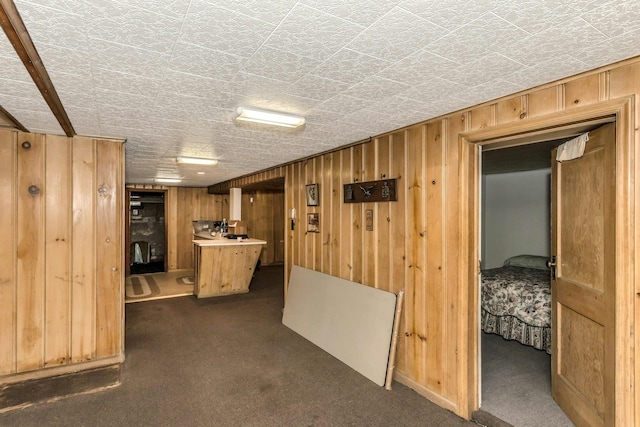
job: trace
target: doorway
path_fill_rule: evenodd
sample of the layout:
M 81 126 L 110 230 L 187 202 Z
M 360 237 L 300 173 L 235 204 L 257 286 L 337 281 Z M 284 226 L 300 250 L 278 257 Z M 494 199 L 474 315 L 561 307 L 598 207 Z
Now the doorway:
M 165 199 L 166 191 L 127 190 L 128 206 L 128 215 L 126 239 L 128 274 L 138 274 L 166 272 L 166 224 Z
M 481 410 L 515 426 L 528 427 L 541 425 L 540 412 L 545 414 L 544 425 L 552 427 L 574 426 L 553 399 L 551 393 L 551 356 L 547 352 L 550 347 L 551 300 L 550 271 L 546 265 L 550 256 L 551 154 L 552 148 L 564 142 L 566 139 L 492 150 L 490 145 L 483 147 L 481 169 L 481 261 L 481 356 Z M 504 304 L 506 294 L 509 304 Z
M 629 192 L 629 183 L 634 183 L 633 154 L 632 99 L 617 99 L 585 107 L 564 111 L 552 115 L 475 131 L 460 136 L 460 176 L 463 182 L 459 196 L 462 207 L 461 271 L 468 271 L 460 277 L 463 291 L 461 304 L 467 308 L 467 334 L 462 337 L 469 377 L 463 379 L 462 387 L 467 391 L 469 417 L 481 405 L 481 344 L 479 307 L 480 251 L 480 205 L 481 167 L 480 154 L 484 145 L 495 144 L 505 147 L 530 144 L 540 141 L 576 136 L 605 123 L 615 122 L 615 165 L 616 185 L 608 189 L 616 205 L 616 230 L 626 230 L 616 233 L 612 249 L 616 257 L 614 281 L 615 291 L 608 303 L 615 305 L 614 321 L 605 334 L 615 340 L 606 353 L 615 352 L 615 364 L 603 366 L 615 387 L 615 394 L 609 394 L 605 402 L 604 418 L 613 422 L 614 409 L 616 420 L 633 420 L 633 367 L 631 363 L 633 348 L 632 338 L 633 300 L 635 260 L 633 256 L 635 225 L 633 221 L 635 209 L 635 200 Z M 559 356 L 565 349 L 552 353 Z

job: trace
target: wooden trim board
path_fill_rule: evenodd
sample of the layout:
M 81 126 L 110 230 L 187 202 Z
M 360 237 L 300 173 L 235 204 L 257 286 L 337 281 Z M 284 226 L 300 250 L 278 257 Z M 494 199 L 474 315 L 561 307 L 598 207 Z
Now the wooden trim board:
M 392 293 L 294 265 L 291 271 L 283 317 L 283 324 L 299 334 L 380 386 L 384 386 L 386 374 L 396 305 L 396 295 Z

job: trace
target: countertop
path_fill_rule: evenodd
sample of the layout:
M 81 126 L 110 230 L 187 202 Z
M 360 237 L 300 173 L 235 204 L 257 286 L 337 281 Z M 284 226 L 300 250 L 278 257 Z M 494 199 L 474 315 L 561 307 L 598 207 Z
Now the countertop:
M 194 233 L 194 240 L 191 241 L 196 245 L 201 246 L 225 246 L 244 245 L 248 245 L 267 244 L 267 242 L 262 240 L 250 238 L 241 240 L 213 237 L 209 234 L 207 238 L 199 233 L 197 234 Z

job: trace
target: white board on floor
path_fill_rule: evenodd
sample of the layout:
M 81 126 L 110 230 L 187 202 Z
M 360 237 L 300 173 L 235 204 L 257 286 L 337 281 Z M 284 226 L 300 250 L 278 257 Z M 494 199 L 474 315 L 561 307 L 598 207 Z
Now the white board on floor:
M 283 324 L 299 334 L 380 386 L 384 386 L 390 348 L 395 310 L 396 298 L 395 294 L 294 265 L 291 271 L 283 317 Z

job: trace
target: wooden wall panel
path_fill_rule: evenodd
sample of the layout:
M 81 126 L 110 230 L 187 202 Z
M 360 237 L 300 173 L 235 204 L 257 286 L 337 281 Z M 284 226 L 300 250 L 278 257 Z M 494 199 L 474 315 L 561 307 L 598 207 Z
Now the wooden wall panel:
M 19 284 L 17 298 L 17 343 L 17 370 L 24 371 L 37 369 L 43 367 L 44 342 L 44 284 L 45 280 L 44 237 L 43 233 L 45 216 L 44 203 L 45 189 L 45 157 L 44 136 L 35 134 L 20 134 L 20 143 L 27 142 L 31 144 L 30 149 L 18 148 L 17 216 L 18 234 L 17 280 Z M 32 195 L 29 191 L 30 186 L 38 192 Z
M 407 219 L 408 231 L 407 266 L 408 270 L 407 287 L 405 298 L 405 317 L 408 335 L 407 347 L 408 357 L 414 361 L 408 368 L 412 378 L 421 383 L 425 383 L 426 346 L 427 334 L 424 321 L 425 291 L 423 284 L 426 276 L 425 270 L 426 230 L 425 218 L 426 198 L 424 185 L 425 141 L 425 126 L 421 125 L 407 129 L 408 138 L 407 157 L 412 160 L 407 164 L 407 183 L 408 187 L 407 202 Z
M 71 293 L 72 304 L 71 315 L 71 356 L 72 362 L 81 362 L 92 358 L 94 345 L 95 317 L 95 279 L 96 263 L 95 214 L 97 191 L 95 172 L 96 164 L 94 142 L 79 138 L 75 138 L 72 143 L 73 161 L 72 183 L 73 193 L 72 202 L 73 224 L 72 247 L 81 249 L 74 249 L 72 256 L 72 275 L 73 279 Z
M 16 183 L 17 177 L 17 141 L 15 132 L 0 130 L 0 202 L 4 205 L 0 212 L 0 228 L 4 237 L 0 241 L 0 344 L 0 375 L 6 375 L 16 370 L 16 363 L 16 311 L 15 307 L 17 292 L 17 274 L 16 270 L 17 240 L 16 233 L 17 229 L 16 194 L 17 187 Z
M 446 337 L 443 332 L 446 325 L 444 311 L 446 305 L 442 270 L 444 249 L 442 243 L 444 239 L 443 231 L 444 209 L 443 190 L 444 154 L 441 131 L 442 125 L 438 122 L 427 124 L 425 187 L 426 185 L 426 236 L 427 240 L 426 257 L 426 295 L 424 308 L 425 314 L 424 322 L 427 328 L 426 385 L 436 393 L 442 394 L 444 384 L 443 377 L 443 362 Z
M 392 292 L 390 258 L 391 244 L 392 240 L 390 239 L 391 231 L 390 223 L 389 219 L 390 215 L 390 205 L 396 202 L 383 202 L 381 203 L 372 203 L 374 212 L 373 225 L 373 231 L 366 231 L 367 234 L 372 235 L 372 245 L 376 250 L 375 257 L 373 261 L 374 266 L 372 287 Z M 376 167 L 374 175 L 374 179 L 391 178 L 390 173 L 390 140 L 391 136 L 387 135 L 376 140 Z
M 283 245 L 285 216 L 284 211 L 284 192 L 262 191 L 250 191 L 242 194 L 242 205 L 241 210 L 242 222 L 246 224 L 248 237 L 264 240 L 268 243 L 263 246 L 260 258 L 262 265 L 279 264 L 284 262 L 284 249 Z
M 598 74 L 593 74 L 567 82 L 564 86 L 565 96 L 565 104 L 564 108 L 567 109 L 584 106 L 599 101 L 600 75 Z
M 343 278 L 347 280 L 352 280 L 353 274 L 353 227 L 352 223 L 354 204 L 350 204 L 340 203 L 340 253 L 341 251 L 340 262 L 339 277 Z M 341 185 L 354 182 L 353 163 L 353 148 L 341 150 L 340 155 L 340 167 L 335 174 L 340 174 Z
M 363 255 L 362 238 L 363 216 L 363 204 L 353 204 L 351 211 L 351 227 L 352 247 L 351 270 L 351 280 L 358 283 L 363 283 L 363 268 L 362 259 Z M 359 145 L 352 148 L 352 182 L 363 182 L 363 145 Z
M 72 245 L 71 232 L 71 213 L 72 201 L 71 186 L 72 156 L 71 151 L 72 145 L 68 137 L 56 136 L 48 136 L 46 146 L 46 186 L 47 190 L 45 195 L 46 213 L 45 236 L 46 282 L 45 297 L 45 343 L 44 366 L 53 366 L 65 364 L 69 361 L 71 289 L 71 249 Z
M 536 117 L 555 112 L 563 105 L 563 92 L 556 86 L 552 86 L 547 88 L 531 92 L 527 96 L 527 108 L 529 117 Z
M 377 203 L 369 202 L 358 204 L 361 209 L 360 216 L 360 231 L 362 243 L 362 283 L 375 288 L 376 282 L 376 276 L 375 278 L 377 254 L 378 249 L 375 243 L 375 227 L 373 231 L 367 231 L 366 226 L 366 211 L 370 209 L 373 213 L 374 221 L 377 216 Z M 376 179 L 377 149 L 377 139 L 363 144 L 363 158 L 362 181 L 372 181 Z
M 460 255 L 460 208 L 458 195 L 461 187 L 458 166 L 460 154 L 459 139 L 460 134 L 469 130 L 469 114 L 458 114 L 443 120 L 443 135 L 444 165 L 443 178 L 444 182 L 442 187 L 444 204 L 443 245 L 444 254 L 443 267 L 444 276 L 443 281 L 446 312 L 442 331 L 445 341 L 445 355 L 442 374 L 444 383 L 442 396 L 450 401 L 460 404 L 462 398 L 457 394 L 461 392 L 459 378 L 461 369 L 465 366 L 461 346 L 461 331 L 467 330 L 466 325 L 461 323 L 461 290 L 457 285 L 459 281 Z
M 330 204 L 330 208 L 328 212 L 330 224 L 330 239 L 328 243 L 329 250 L 328 269 L 330 275 L 340 277 L 341 267 L 342 247 L 343 237 L 341 234 L 343 191 L 341 176 L 342 167 L 341 164 L 341 152 L 337 151 L 331 154 L 331 168 L 325 171 L 325 176 L 328 176 L 331 183 Z
M 333 188 L 333 181 L 331 175 L 331 171 L 333 168 L 333 158 L 332 154 L 322 155 L 322 166 L 320 182 L 323 184 L 319 187 L 320 195 L 320 217 L 323 223 L 320 230 L 321 242 L 321 251 L 319 252 L 321 267 L 321 271 L 327 271 L 331 272 L 331 255 L 332 247 L 331 243 L 332 237 L 331 233 L 333 220 L 332 215 L 332 206 L 334 199 L 332 198 Z
M 167 258 L 166 262 L 166 266 L 169 271 L 178 269 L 178 249 L 177 245 L 178 239 L 178 214 L 177 191 L 177 187 L 171 187 L 167 189 L 165 200 L 165 208 L 166 216 L 165 220 L 166 226 L 166 254 Z
M 11 131 L 0 133 L 0 202 L 3 207 L 0 217 L 0 226 L 5 237 L 0 244 L 0 374 L 3 381 L 11 382 L 16 375 L 25 378 L 53 375 L 84 369 L 76 363 L 96 360 L 95 367 L 122 361 L 124 339 L 123 292 L 123 161 L 124 155 L 122 141 L 34 134 Z M 97 199 L 99 191 L 98 180 L 108 189 L 107 195 L 110 201 L 101 205 Z M 30 147 L 22 146 L 25 141 L 31 143 Z M 45 373 L 35 373 L 43 368 L 47 369 Z
M 406 260 L 407 248 L 407 225 L 406 218 L 408 194 L 407 173 L 407 148 L 406 131 L 393 133 L 390 137 L 391 153 L 390 176 L 396 178 L 397 202 L 390 202 L 389 223 L 391 241 L 390 254 L 391 281 L 392 291 L 397 294 L 401 290 L 408 292 Z M 402 313 L 400 327 L 397 351 L 396 365 L 398 372 L 407 372 L 408 353 L 407 348 L 410 330 L 406 313 L 407 306 L 405 301 Z
M 122 213 L 123 211 L 122 152 L 123 146 L 110 141 L 96 140 L 96 155 L 98 159 L 96 171 L 97 186 L 96 213 L 96 256 L 99 261 L 96 271 L 96 357 L 100 358 L 120 353 L 123 345 L 123 329 L 124 289 L 122 280 L 124 247 L 123 242 Z M 120 215 L 114 215 L 115 211 Z

